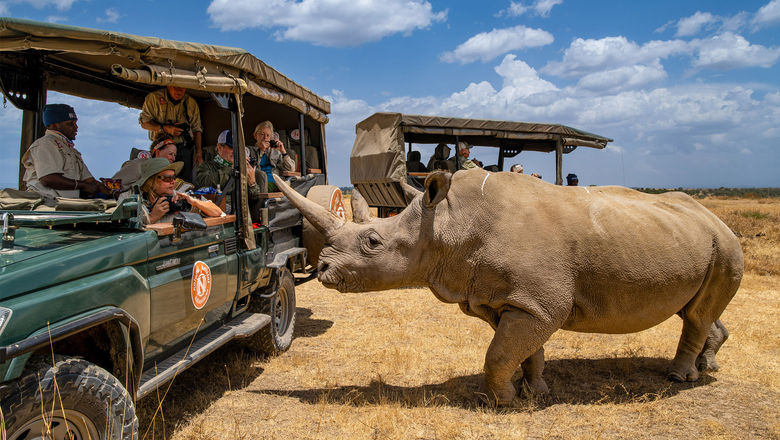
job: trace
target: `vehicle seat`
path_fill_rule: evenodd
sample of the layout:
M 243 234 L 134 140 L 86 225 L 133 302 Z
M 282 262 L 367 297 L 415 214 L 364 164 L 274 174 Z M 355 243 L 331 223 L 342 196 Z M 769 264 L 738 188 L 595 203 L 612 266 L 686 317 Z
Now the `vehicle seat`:
M 420 161 L 421 157 L 421 153 L 418 151 L 409 151 L 407 154 L 407 159 L 406 164 L 407 172 L 427 172 L 428 170 L 426 166 Z
M 448 159 L 451 149 L 445 144 L 441 143 L 436 146 L 434 154 L 429 160 L 427 168 L 429 171 L 440 170 L 444 170 L 453 173 L 455 170 L 455 164 Z

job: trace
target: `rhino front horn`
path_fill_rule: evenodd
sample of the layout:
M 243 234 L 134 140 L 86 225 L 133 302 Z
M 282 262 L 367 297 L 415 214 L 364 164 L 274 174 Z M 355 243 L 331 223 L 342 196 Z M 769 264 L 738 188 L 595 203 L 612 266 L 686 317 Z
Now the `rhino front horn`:
M 306 198 L 293 189 L 279 176 L 274 173 L 274 181 L 278 187 L 292 204 L 305 216 L 314 227 L 327 238 L 331 237 L 343 224 L 343 220 L 339 218 L 325 208 L 314 202 Z

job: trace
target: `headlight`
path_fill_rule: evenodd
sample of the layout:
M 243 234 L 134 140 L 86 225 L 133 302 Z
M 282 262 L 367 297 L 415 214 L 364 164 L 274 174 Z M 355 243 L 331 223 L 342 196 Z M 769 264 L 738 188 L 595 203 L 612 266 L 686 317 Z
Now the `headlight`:
M 0 334 L 2 334 L 3 330 L 10 318 L 12 313 L 12 310 L 2 307 L 0 307 Z

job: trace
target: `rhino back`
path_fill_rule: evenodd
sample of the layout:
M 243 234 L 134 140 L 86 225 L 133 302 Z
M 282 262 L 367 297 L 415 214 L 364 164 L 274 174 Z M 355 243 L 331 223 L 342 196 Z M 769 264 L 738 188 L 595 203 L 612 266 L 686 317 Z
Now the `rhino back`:
M 651 195 L 620 187 L 562 187 L 549 184 L 532 177 L 510 173 L 487 173 L 481 169 L 455 173 L 447 200 L 437 206 L 434 243 L 442 246 L 452 265 L 461 267 L 460 271 L 449 271 L 450 277 L 443 283 L 448 291 L 462 286 L 462 295 L 474 308 L 483 305 L 496 309 L 509 305 L 554 316 L 572 330 L 614 333 L 642 330 L 656 324 L 682 308 L 696 293 L 713 264 L 728 266 L 727 270 L 741 276 L 741 250 L 732 233 L 709 211 L 689 197 L 681 194 Z

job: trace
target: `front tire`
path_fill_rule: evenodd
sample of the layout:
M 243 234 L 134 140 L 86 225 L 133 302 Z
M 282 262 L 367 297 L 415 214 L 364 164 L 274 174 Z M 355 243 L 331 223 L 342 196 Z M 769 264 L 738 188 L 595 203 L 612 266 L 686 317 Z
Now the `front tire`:
M 251 308 L 253 312 L 263 313 L 271 316 L 271 323 L 260 331 L 250 339 L 249 344 L 250 348 L 257 352 L 269 355 L 277 355 L 289 349 L 292 343 L 296 316 L 295 289 L 294 279 L 288 268 L 281 268 L 278 273 L 278 282 L 276 291 L 269 295 L 257 295 L 252 300 L 257 302 L 255 306 Z
M 102 368 L 81 359 L 55 356 L 54 361 L 42 357 L 31 360 L 27 374 L 15 382 L 5 386 L 2 391 L 3 397 L 0 405 L 5 421 L 5 432 L 8 440 L 23 440 L 40 438 L 85 440 L 90 439 L 138 439 L 138 422 L 132 397 L 118 379 Z

